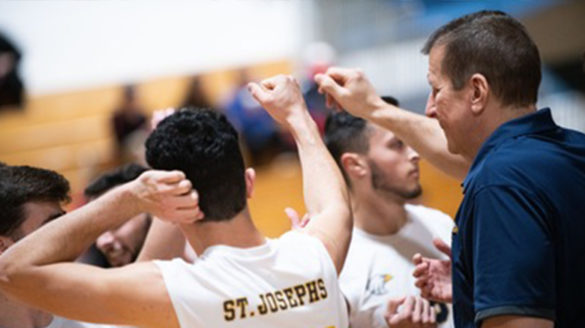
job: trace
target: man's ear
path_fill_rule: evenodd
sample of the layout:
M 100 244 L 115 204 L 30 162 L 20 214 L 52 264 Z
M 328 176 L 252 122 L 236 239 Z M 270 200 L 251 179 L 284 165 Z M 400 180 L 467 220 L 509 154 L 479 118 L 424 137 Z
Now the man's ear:
M 348 177 L 351 179 L 360 179 L 367 175 L 368 170 L 368 166 L 363 157 L 356 153 L 344 153 L 341 157 L 341 162 L 343 169 Z
M 0 254 L 4 253 L 10 246 L 14 244 L 14 242 L 11 238 L 4 236 L 0 236 Z
M 246 191 L 246 195 L 248 199 L 252 197 L 253 193 L 255 180 L 256 176 L 255 171 L 253 168 L 247 168 L 245 171 Z
M 483 112 L 487 105 L 488 95 L 491 90 L 489 84 L 487 80 L 483 74 L 476 73 L 472 75 L 469 81 L 470 85 L 472 89 L 471 102 L 471 110 L 474 115 L 479 115 Z

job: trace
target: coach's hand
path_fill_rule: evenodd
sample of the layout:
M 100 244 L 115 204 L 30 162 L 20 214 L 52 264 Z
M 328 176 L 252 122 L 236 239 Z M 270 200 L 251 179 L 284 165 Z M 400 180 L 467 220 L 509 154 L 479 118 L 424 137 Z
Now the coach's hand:
M 418 253 L 413 256 L 413 261 L 415 268 L 413 275 L 416 279 L 415 286 L 419 288 L 421 292 L 421 296 L 429 300 L 448 303 L 452 302 L 452 287 L 451 264 L 451 248 L 439 239 L 437 238 L 432 241 L 437 249 L 449 257 L 449 260 L 442 260 L 427 258 L 423 257 Z
M 319 92 L 325 94 L 328 107 L 335 107 L 346 110 L 355 116 L 366 118 L 374 111 L 383 106 L 388 106 L 377 94 L 374 88 L 365 76 L 361 70 L 336 67 L 330 67 L 325 74 L 316 74 L 315 81 L 319 86 Z
M 146 212 L 163 220 L 175 223 L 191 223 L 203 218 L 204 214 L 200 210 L 198 204 L 198 195 L 196 191 L 192 189 L 191 181 L 187 180 L 184 173 L 179 171 L 169 171 L 149 170 L 142 174 L 130 184 L 130 189 L 135 198 L 140 209 L 139 212 Z
M 278 75 L 264 80 L 259 83 L 252 82 L 248 84 L 248 89 L 253 96 L 268 112 L 278 123 L 289 126 L 294 118 L 307 113 L 306 106 L 298 83 L 295 78 L 289 75 Z
M 385 318 L 389 328 L 432 328 L 436 327 L 436 316 L 435 311 L 428 301 L 419 297 L 411 296 L 395 299 L 391 299 L 388 303 L 387 311 L 385 315 Z

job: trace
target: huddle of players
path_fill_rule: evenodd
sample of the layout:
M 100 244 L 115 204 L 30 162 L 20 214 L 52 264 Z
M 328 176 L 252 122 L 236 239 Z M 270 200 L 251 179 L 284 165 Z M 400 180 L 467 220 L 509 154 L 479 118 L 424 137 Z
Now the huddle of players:
M 451 325 L 451 307 L 416 296 L 443 302 L 454 300 L 456 327 L 500 324 L 506 327 L 551 327 L 554 319 L 559 327 L 572 327 L 578 303 L 564 302 L 582 289 L 579 280 L 571 279 L 574 289 L 568 289 L 545 264 L 556 259 L 557 271 L 568 275 L 562 252 L 579 252 L 583 244 L 571 235 L 583 224 L 549 206 L 580 203 L 570 197 L 559 199 L 554 192 L 560 183 L 548 180 L 546 189 L 541 188 L 542 168 L 531 159 L 545 156 L 560 169 L 556 176 L 574 181 L 583 178 L 583 158 L 575 155 L 585 140 L 584 136 L 555 126 L 548 109 L 536 112 L 535 104 L 540 75 L 538 51 L 519 22 L 501 12 L 483 11 L 458 18 L 433 33 L 424 50 L 429 56 L 429 81 L 433 89 L 427 105 L 427 114 L 439 122 L 400 110 L 395 104 L 383 103 L 360 71 L 334 68 L 315 78 L 330 104 L 335 103 L 368 121 L 343 113 L 334 114 L 327 122 L 325 144 L 307 111 L 297 82 L 290 76 L 277 76 L 248 86 L 253 96 L 295 139 L 302 168 L 305 202 L 310 218 L 277 239 L 266 239 L 255 227 L 245 200 L 253 195 L 255 172 L 244 167 L 236 132 L 223 115 L 207 109 L 183 109 L 162 120 L 146 142 L 146 158 L 152 169 L 55 221 L 51 219 L 63 214 L 58 204 L 66 197 L 67 182 L 55 173 L 37 169 L 5 166 L 0 184 L 3 197 L 19 202 L 20 221 L 7 228 L 0 259 L 0 288 L 5 295 L 39 309 L 39 322 L 27 321 L 30 326 L 54 325 L 51 313 L 75 320 L 147 327 L 250 327 L 393 327 Z M 151 257 L 166 259 L 136 263 L 113 269 L 104 269 L 71 262 L 105 232 L 116 228 L 143 212 L 155 217 L 147 243 Z M 415 147 L 436 166 L 457 177 L 465 177 L 465 197 L 454 228 L 453 221 L 438 211 L 406 203 L 420 194 L 418 156 L 403 140 Z M 508 48 L 506 67 L 513 78 L 505 82 L 520 89 L 501 88 L 502 75 L 491 76 L 493 65 L 479 73 L 462 72 L 456 59 L 474 47 L 488 47 L 474 59 L 479 67 L 495 57 L 482 54 Z M 17 189 L 36 178 L 56 180 L 59 187 L 29 198 Z M 181 250 L 185 239 L 199 256 L 193 262 L 167 255 L 166 248 Z M 508 230 L 515 225 L 530 232 L 520 244 Z M 557 301 L 532 285 L 547 289 L 556 282 Z M 557 236 L 568 236 L 560 246 L 539 241 Z M 448 241 L 453 230 L 453 289 Z M 522 197 L 537 191 L 543 205 Z M 533 165 L 520 170 L 509 166 L 528 161 Z M 156 232 L 160 222 L 173 223 Z M 584 268 L 578 264 L 572 268 L 576 275 Z M 522 159 L 509 161 L 521 151 Z M 5 298 L 3 303 L 21 306 Z M 551 284 L 542 284 L 543 279 L 553 279 Z
M 448 235 L 452 224 L 448 217 L 420 206 L 404 205 L 405 201 L 421 194 L 417 175 L 408 175 L 413 170 L 418 171 L 418 155 L 388 131 L 346 113 L 337 113 L 330 116 L 327 123 L 326 141 L 330 150 L 340 154 L 334 159 L 341 165 L 343 155 L 351 154 L 373 162 L 366 165 L 368 170 L 375 168 L 377 163 L 382 166 L 390 165 L 375 174 L 368 174 L 367 180 L 362 177 L 354 178 L 352 173 L 342 171 L 347 183 L 354 188 L 360 188 L 364 197 L 381 197 L 380 201 L 386 200 L 407 209 L 409 217 L 396 215 L 396 219 L 387 221 L 396 222 L 396 229 L 390 233 L 381 230 L 378 235 L 395 235 L 397 240 L 417 237 L 396 235 L 403 225 L 422 220 L 438 220 L 437 224 L 428 227 L 432 235 L 442 234 L 443 239 Z M 411 274 L 413 265 L 407 265 L 403 269 L 403 262 L 409 262 L 414 252 L 432 252 L 429 240 L 423 248 L 408 249 L 407 258 L 385 253 L 383 258 L 370 258 L 371 264 L 352 263 L 352 261 L 363 261 L 365 254 L 354 254 L 346 263 L 348 289 L 345 293 L 352 298 L 351 308 L 355 326 L 376 325 L 384 321 L 386 302 L 390 295 L 399 298 L 403 288 L 397 287 L 388 288 L 384 285 L 393 279 L 400 285 Z M 63 201 L 67 199 L 68 187 L 66 180 L 55 172 L 30 167 L 6 166 L 1 169 L 4 184 L 8 187 L 2 189 L 6 202 L 12 197 L 22 210 L 19 222 L 2 234 L 15 242 L 64 213 L 60 206 Z M 321 277 L 305 283 L 293 285 L 287 288 L 255 295 L 260 301 L 255 312 L 247 309 L 252 302 L 245 297 L 223 301 L 223 319 L 227 322 L 244 319 L 248 316 L 261 316 L 298 307 L 310 306 L 328 297 L 328 289 Z M 99 195 L 112 187 L 131 180 L 145 170 L 135 166 L 129 166 L 105 175 L 86 190 L 89 195 Z M 225 129 L 230 129 L 221 115 L 207 110 L 186 109 L 177 114 L 193 118 L 207 117 L 210 125 L 222 120 Z M 47 327 L 92 325 L 54 317 L 45 312 L 36 311 L 36 318 L 44 317 L 43 322 L 51 324 Z M 428 302 L 417 297 L 418 302 L 424 302 L 426 313 L 417 317 L 410 316 L 409 320 L 431 324 L 435 322 L 435 308 L 428 306 Z M 388 152 L 395 157 L 394 162 L 386 163 L 368 155 L 371 151 L 382 156 Z M 26 320 L 18 319 L 14 316 L 1 327 L 22 326 Z M 276 77 L 276 81 L 284 79 L 290 89 L 297 92 L 296 82 L 287 77 Z M 31 217 L 30 207 L 40 204 L 39 221 Z M 366 271 L 365 266 L 382 265 L 387 271 L 372 272 Z M 379 275 L 393 276 L 375 287 L 375 281 Z M 391 243 L 383 244 L 381 251 L 392 252 L 394 247 Z M 323 313 L 330 317 L 331 304 L 323 306 Z M 393 149 L 388 149 L 385 144 L 389 142 L 401 144 Z M 117 259 L 106 250 L 104 252 L 113 264 Z M 237 283 L 242 283 L 237 274 L 234 274 Z M 374 296 L 380 300 L 362 300 Z M 30 226 L 30 230 L 22 230 L 23 226 Z M 410 293 L 414 288 L 414 283 L 410 283 Z M 377 324 L 374 317 L 380 314 Z M 390 171 L 391 176 L 386 176 L 385 171 Z M 442 322 L 448 317 L 443 313 Z M 351 277 L 360 271 L 359 277 Z M 388 194 L 401 200 L 389 198 Z M 135 221 L 135 217 L 124 224 Z M 28 186 L 28 194 L 23 194 Z M 371 308 L 362 310 L 366 305 Z M 329 293 L 336 292 L 330 288 Z
M 396 234 L 406 224 L 415 220 L 415 226 L 421 220 L 437 220 L 437 224 L 422 225 L 434 235 L 448 236 L 452 225 L 451 221 L 446 215 L 418 206 L 403 204 L 406 200 L 418 196 L 421 192 L 417 175 L 407 176 L 412 170 L 418 171 L 418 155 L 388 131 L 346 113 L 337 113 L 330 116 L 327 122 L 326 142 L 331 152 L 340 154 L 335 159 L 340 166 L 343 154 L 357 156 L 370 160 L 369 151 L 382 155 L 389 152 L 396 158 L 394 163 L 380 162 L 373 156 L 376 163 L 390 166 L 374 174 L 369 174 L 367 179 L 355 179 L 351 173 L 342 171 L 347 183 L 354 188 L 369 189 L 362 197 L 379 197 L 407 209 L 409 217 L 398 215 L 388 221 L 396 223 L 395 230 L 390 233 L 381 230 L 378 235 L 394 236 L 397 240 L 417 237 Z M 410 283 L 410 291 L 400 287 L 387 288 L 385 284 L 393 279 L 402 285 L 405 278 L 410 276 L 413 266 L 401 262 L 409 262 L 414 253 L 433 252 L 428 240 L 423 248 L 403 249 L 410 253 L 402 259 L 398 255 L 384 254 L 384 258 L 367 258 L 372 263 L 351 263 L 355 261 L 364 262 L 365 254 L 357 254 L 350 256 L 346 263 L 347 299 L 351 296 L 352 324 L 356 326 L 376 326 L 384 320 L 386 301 L 391 295 L 398 299 L 403 292 L 414 292 L 414 282 Z M 21 231 L 20 237 L 6 231 L 3 235 L 16 241 L 64 213 L 59 205 L 67 198 L 68 188 L 66 180 L 55 172 L 31 167 L 6 166 L 1 169 L 4 183 L 20 191 L 26 186 L 37 187 L 21 197 L 4 189 L 6 200 L 10 197 L 17 198 L 24 213 L 20 227 L 14 226 L 10 231 Z M 251 302 L 245 297 L 223 301 L 223 318 L 227 322 L 256 315 L 260 316 L 312 304 L 328 297 L 328 292 L 322 277 L 303 284 L 255 295 L 260 301 L 255 312 L 246 309 Z M 105 175 L 90 186 L 85 193 L 98 196 L 114 186 L 130 181 L 146 170 L 132 165 Z M 41 212 L 42 220 L 36 221 L 30 230 L 22 231 L 25 222 L 33 220 L 26 208 L 38 204 L 50 204 L 51 211 Z M 429 307 L 427 301 L 417 298 L 418 302 L 424 302 L 426 313 L 418 318 L 408 317 L 416 323 L 434 324 L 436 307 Z M 183 110 L 183 115 L 209 115 L 215 120 L 223 120 L 220 115 L 202 110 Z M 54 317 L 49 327 L 58 327 L 57 323 L 65 326 L 90 325 Z M 116 263 L 115 252 L 104 246 L 99 246 L 111 263 Z M 382 245 L 379 251 L 393 252 L 394 247 L 390 242 Z M 376 264 L 382 271 L 370 272 L 364 268 Z M 393 277 L 375 285 L 377 277 L 386 275 Z M 37 317 L 45 316 L 45 323 L 53 316 L 38 310 Z M 400 143 L 399 147 L 389 149 L 384 145 L 389 142 Z M 380 300 L 363 300 L 376 295 Z M 375 163 L 369 163 L 368 170 L 377 167 Z M 136 220 L 132 217 L 122 227 Z M 446 321 L 447 316 L 444 312 L 441 320 Z M 7 322 L 1 327 L 10 327 L 11 323 Z M 401 166 L 408 166 L 408 170 L 401 170 Z M 390 171 L 391 176 L 387 176 L 383 171 Z M 354 243 L 360 242 L 354 234 Z M 388 194 L 401 200 L 388 198 Z M 358 233 L 368 234 L 359 229 Z M 381 314 L 376 323 L 375 317 Z M 366 305 L 371 308 L 362 310 Z

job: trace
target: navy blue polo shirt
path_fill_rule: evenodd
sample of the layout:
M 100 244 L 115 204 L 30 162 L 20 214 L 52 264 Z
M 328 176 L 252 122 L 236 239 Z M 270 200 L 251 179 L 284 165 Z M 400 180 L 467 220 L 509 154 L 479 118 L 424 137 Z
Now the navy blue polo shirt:
M 479 327 L 486 318 L 501 315 L 516 315 L 547 318 L 555 321 L 555 327 L 585 327 L 581 317 L 585 312 L 585 134 L 561 128 L 554 123 L 549 108 L 504 123 L 485 141 L 477 155 L 463 184 L 464 198 L 456 217 L 457 228 L 453 231 L 453 296 L 456 327 Z

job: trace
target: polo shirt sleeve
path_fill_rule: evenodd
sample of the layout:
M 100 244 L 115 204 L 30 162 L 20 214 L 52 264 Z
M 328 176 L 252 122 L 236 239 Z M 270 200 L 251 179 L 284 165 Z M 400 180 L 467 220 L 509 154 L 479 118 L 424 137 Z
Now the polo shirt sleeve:
M 551 230 L 544 205 L 538 202 L 538 197 L 527 190 L 508 186 L 487 186 L 476 192 L 474 204 L 473 241 L 474 299 L 475 319 L 478 324 L 489 317 L 504 315 L 514 315 L 545 318 L 555 320 L 555 256 Z

